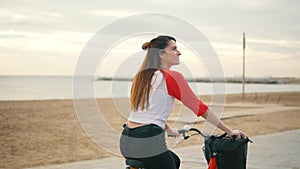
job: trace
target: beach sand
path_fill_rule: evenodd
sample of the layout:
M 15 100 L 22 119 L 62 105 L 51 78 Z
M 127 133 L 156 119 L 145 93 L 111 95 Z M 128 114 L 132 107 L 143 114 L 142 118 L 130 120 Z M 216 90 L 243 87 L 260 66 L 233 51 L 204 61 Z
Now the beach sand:
M 104 150 L 93 142 L 85 133 L 81 127 L 74 109 L 73 100 L 42 100 L 38 101 L 0 101 L 0 168 L 7 169 L 31 167 L 94 159 L 104 158 L 112 155 Z M 298 107 L 299 109 L 295 109 L 283 111 L 279 111 L 234 117 L 224 119 L 224 122 L 231 127 L 243 130 L 249 137 L 254 136 L 261 135 L 300 128 L 299 118 L 300 120 L 300 92 L 274 93 L 246 94 L 246 100 L 242 107 L 227 106 L 236 103 L 241 103 L 241 94 L 232 94 L 226 96 L 225 112 L 238 111 L 243 111 L 251 109 L 253 107 L 247 107 L 247 104 L 252 105 L 267 106 L 277 105 L 289 107 Z M 102 115 L 113 128 L 121 132 L 122 128 L 122 124 L 126 122 L 126 119 L 120 115 L 119 110 L 128 112 L 127 104 L 116 108 L 112 99 L 97 99 L 98 106 L 101 108 Z M 182 143 L 177 146 L 186 146 L 195 144 L 199 144 L 199 138 L 195 137 L 188 141 Z M 211 96 L 200 96 L 205 103 L 209 104 L 211 100 Z M 198 122 L 195 127 L 202 127 L 204 123 Z M 178 103 L 173 111 L 178 113 Z M 123 103 L 128 103 L 128 99 L 121 99 Z M 221 133 L 217 129 L 216 133 Z

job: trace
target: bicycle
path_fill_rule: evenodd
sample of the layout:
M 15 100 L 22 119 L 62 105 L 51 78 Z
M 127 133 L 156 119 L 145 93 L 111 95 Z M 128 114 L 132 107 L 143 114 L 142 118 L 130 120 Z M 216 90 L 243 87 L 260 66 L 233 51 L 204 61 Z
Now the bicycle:
M 199 129 L 190 127 L 189 125 L 185 125 L 182 130 L 177 130 L 182 136 L 183 140 L 187 140 L 192 136 L 199 135 L 203 137 L 205 141 L 203 147 L 202 145 L 202 150 L 206 159 L 208 164 L 209 164 L 211 158 L 216 158 L 217 162 L 218 168 L 222 169 L 222 168 L 226 169 L 229 168 L 246 169 L 247 149 L 247 143 L 252 141 L 247 137 L 238 139 L 234 137 L 230 138 L 226 137 L 226 133 L 219 136 L 211 135 L 207 135 L 201 132 Z M 129 158 L 125 158 L 126 169 L 147 169 L 147 165 L 138 159 Z M 192 134 L 188 135 L 189 132 L 193 132 Z M 226 159 L 230 158 L 230 160 Z

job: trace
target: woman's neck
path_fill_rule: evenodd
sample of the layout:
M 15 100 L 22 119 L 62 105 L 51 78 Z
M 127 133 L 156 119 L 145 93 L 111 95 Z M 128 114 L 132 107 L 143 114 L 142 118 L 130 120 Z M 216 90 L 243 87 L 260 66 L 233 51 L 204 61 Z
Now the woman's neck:
M 171 66 L 170 66 L 163 64 L 161 66 L 162 71 L 163 70 L 169 70 Z

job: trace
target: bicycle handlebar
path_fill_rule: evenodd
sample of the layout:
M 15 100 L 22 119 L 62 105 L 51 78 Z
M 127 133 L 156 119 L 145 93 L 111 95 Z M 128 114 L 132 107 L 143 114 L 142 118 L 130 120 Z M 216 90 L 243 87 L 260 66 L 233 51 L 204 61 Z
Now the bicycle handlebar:
M 191 136 L 193 135 L 193 134 L 189 136 L 186 135 L 186 133 L 190 132 L 188 131 L 193 131 L 197 133 L 197 134 L 202 136 L 205 140 L 209 138 L 210 136 L 203 133 L 198 129 L 197 128 L 193 128 L 188 125 L 185 125 L 182 130 L 178 130 L 179 134 L 183 134 L 182 135 L 185 141 L 186 140 Z M 249 137 L 245 137 L 247 138 L 242 138 L 248 140 L 252 143 L 252 139 L 251 141 Z M 233 136 L 234 139 L 236 136 Z M 224 133 L 225 135 L 227 134 L 225 133 Z
M 198 134 L 205 138 L 209 137 L 196 128 L 193 128 L 188 125 L 185 125 L 182 130 L 178 130 L 178 133 L 181 134 L 182 134 L 182 135 L 185 140 L 189 138 L 191 136 L 187 136 L 186 133 L 188 133 L 190 131 L 194 131 Z

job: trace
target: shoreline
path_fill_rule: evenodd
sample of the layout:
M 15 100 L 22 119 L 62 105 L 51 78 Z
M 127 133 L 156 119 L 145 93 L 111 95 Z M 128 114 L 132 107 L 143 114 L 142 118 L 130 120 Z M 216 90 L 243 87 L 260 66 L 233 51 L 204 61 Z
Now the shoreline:
M 11 102 L 34 101 L 67 101 L 74 100 L 74 98 L 46 98 L 44 99 L 24 99 L 6 100 L 1 100 L 0 98 L 0 102 Z M 247 95 L 253 95 L 258 94 L 256 95 L 277 94 L 289 94 L 300 93 L 300 91 L 272 91 L 270 92 L 248 92 L 244 94 Z M 87 98 L 90 99 L 100 100 L 105 99 L 129 99 L 129 97 L 113 97 L 115 98 L 109 97 L 100 97 L 96 98 Z M 218 96 L 222 95 L 224 94 L 204 94 L 202 95 L 198 95 L 199 98 L 205 97 Z M 229 93 L 224 95 L 224 96 L 237 95 L 235 96 L 241 95 L 242 97 L 242 93 Z
M 78 121 L 76 112 L 74 111 L 73 99 L 56 99 L 52 100 L 38 100 L 0 101 L 0 142 L 1 148 L 0 169 L 15 169 L 56 164 L 86 160 L 98 159 L 113 156 L 107 152 L 93 142 L 82 129 Z M 256 93 L 250 93 L 246 94 L 245 102 L 241 103 L 242 94 L 230 94 L 226 95 L 225 112 L 229 113 L 238 111 L 242 112 L 246 110 L 260 111 L 259 107 L 267 108 L 286 107 L 294 107 L 297 109 L 284 111 L 280 110 L 269 113 L 263 113 L 238 117 L 227 118 L 222 120 L 230 127 L 241 129 L 250 136 L 254 136 L 261 135 L 300 128 L 299 120 L 300 118 L 300 92 L 275 92 L 271 93 Z M 111 98 L 100 98 L 96 100 L 104 118 L 116 131 L 121 132 L 123 123 L 127 121 L 119 111 L 128 112 L 128 98 L 119 98 L 115 100 Z M 199 144 L 199 138 L 195 137 L 186 142 L 182 142 L 178 147 Z M 211 103 L 212 95 L 204 95 L 199 98 L 207 104 Z M 181 111 L 181 104 L 175 102 L 174 110 L 173 114 Z M 205 123 L 199 122 L 195 126 L 202 128 Z M 183 126 L 183 123 L 178 123 L 179 126 Z M 280 96 L 280 103 L 277 102 Z M 221 132 L 216 129 L 216 133 Z
M 248 77 L 245 79 L 245 83 L 248 84 L 300 84 L 300 78 L 296 77 Z M 190 82 L 209 83 L 225 83 L 223 82 L 230 83 L 238 83 L 242 84 L 243 83 L 243 79 L 240 77 L 234 77 L 214 78 L 209 78 L 200 77 L 196 78 L 187 78 L 187 81 Z M 132 78 L 112 77 L 99 77 L 94 80 L 96 81 L 132 81 Z

